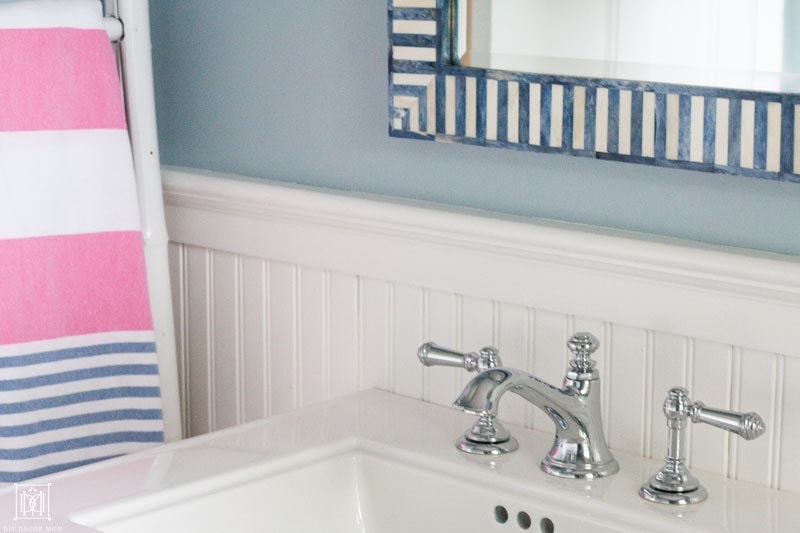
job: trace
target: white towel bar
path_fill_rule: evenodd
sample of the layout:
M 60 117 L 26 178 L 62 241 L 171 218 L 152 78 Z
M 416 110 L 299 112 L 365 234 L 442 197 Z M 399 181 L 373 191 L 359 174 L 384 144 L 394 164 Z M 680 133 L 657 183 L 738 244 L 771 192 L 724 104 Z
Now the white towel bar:
M 110 16 L 106 16 L 103 20 L 103 24 L 111 42 L 117 42 L 121 40 L 123 36 L 124 32 L 123 24 L 120 20 L 115 17 Z

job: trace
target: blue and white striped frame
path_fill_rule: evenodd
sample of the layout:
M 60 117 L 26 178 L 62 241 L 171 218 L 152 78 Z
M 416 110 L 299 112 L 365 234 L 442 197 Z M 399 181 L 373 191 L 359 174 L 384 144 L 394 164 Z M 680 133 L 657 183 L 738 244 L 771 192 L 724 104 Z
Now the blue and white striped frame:
M 448 0 L 388 0 L 389 50 L 389 131 L 391 136 L 556 153 L 795 182 L 800 182 L 800 94 L 785 94 L 633 81 L 535 74 L 462 67 L 448 64 Z

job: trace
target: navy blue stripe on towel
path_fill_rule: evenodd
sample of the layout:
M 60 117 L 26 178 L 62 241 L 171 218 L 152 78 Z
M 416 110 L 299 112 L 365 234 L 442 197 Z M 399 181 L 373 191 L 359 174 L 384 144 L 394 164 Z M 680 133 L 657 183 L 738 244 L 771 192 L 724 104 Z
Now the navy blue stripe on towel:
M 0 415 L 20 413 L 87 402 L 119 398 L 160 398 L 160 387 L 115 387 L 110 388 L 86 391 L 57 396 L 12 403 L 0 404 Z
M 152 342 L 130 342 L 128 343 L 111 343 L 86 346 L 11 356 L 0 357 L 0 368 L 20 367 L 78 358 L 121 353 L 156 353 L 156 344 Z
M 155 431 L 127 431 L 80 437 L 54 442 L 45 443 L 25 448 L 13 449 L 6 449 L 0 448 L 0 461 L 29 459 L 43 455 L 90 447 L 100 446 L 117 443 L 159 443 L 163 442 L 163 432 Z
M 15 390 L 21 390 L 58 384 L 113 376 L 136 375 L 158 375 L 158 365 L 138 364 L 118 365 L 79 369 L 57 373 L 10 380 L 0 380 L 0 392 Z
M 42 432 L 111 421 L 130 420 L 158 420 L 162 418 L 162 409 L 119 409 L 114 410 L 83 414 L 32 423 L 13 426 L 0 427 L 0 438 L 7 437 L 16 437 L 30 435 Z

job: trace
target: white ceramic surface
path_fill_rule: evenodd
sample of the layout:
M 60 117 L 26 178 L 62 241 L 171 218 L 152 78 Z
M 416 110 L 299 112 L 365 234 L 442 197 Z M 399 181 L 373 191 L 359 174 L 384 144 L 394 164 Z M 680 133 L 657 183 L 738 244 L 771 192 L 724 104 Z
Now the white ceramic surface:
M 49 484 L 50 521 L 15 520 L 15 486 L 0 491 L 0 526 L 5 531 L 27 531 L 21 526 L 49 526 L 51 531 L 291 531 L 362 532 L 571 531 L 800 531 L 800 494 L 766 489 L 746 482 L 726 480 L 717 475 L 695 471 L 710 493 L 707 502 L 682 509 L 643 502 L 637 495 L 638 485 L 657 469 L 659 463 L 617 453 L 622 471 L 608 478 L 584 482 L 551 478 L 540 471 L 537 464 L 549 445 L 552 435 L 509 426 L 520 442 L 520 451 L 497 459 L 469 457 L 455 450 L 453 440 L 470 424 L 471 417 L 450 409 L 374 390 L 312 406 L 290 414 L 278 416 L 35 481 Z M 506 510 L 509 519 L 498 521 L 499 506 Z M 524 529 L 526 515 L 530 520 L 530 529 Z

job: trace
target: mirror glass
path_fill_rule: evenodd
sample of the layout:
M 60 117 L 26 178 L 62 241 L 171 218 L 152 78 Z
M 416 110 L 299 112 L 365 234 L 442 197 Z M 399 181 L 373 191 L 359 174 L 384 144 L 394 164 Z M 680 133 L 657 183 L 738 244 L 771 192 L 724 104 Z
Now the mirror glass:
M 800 93 L 800 0 L 455 0 L 457 8 L 452 39 L 456 61 L 462 66 L 553 75 L 619 79 L 786 93 Z

